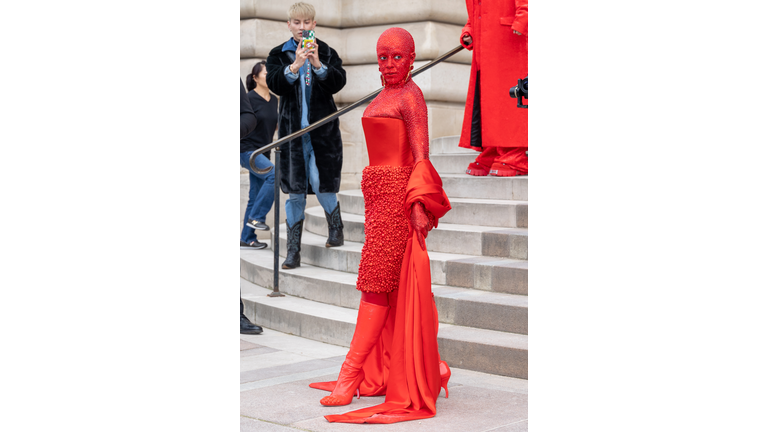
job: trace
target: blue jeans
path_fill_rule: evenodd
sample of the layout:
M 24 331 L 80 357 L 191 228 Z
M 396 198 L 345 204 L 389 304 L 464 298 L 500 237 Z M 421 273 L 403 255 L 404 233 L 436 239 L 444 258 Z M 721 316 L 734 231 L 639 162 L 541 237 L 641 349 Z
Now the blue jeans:
M 250 156 L 253 151 L 240 153 L 240 166 L 249 170 L 249 198 L 244 217 L 243 228 L 241 234 L 241 241 L 249 243 L 257 239 L 254 229 L 246 226 L 247 220 L 252 219 L 261 222 L 266 222 L 266 216 L 274 202 L 274 193 L 275 177 L 274 168 L 267 174 L 257 174 L 251 170 L 249 163 Z M 257 168 L 262 169 L 269 167 L 274 167 L 267 157 L 262 154 L 257 156 L 254 160 L 254 164 Z
M 337 200 L 336 193 L 319 193 L 320 182 L 319 179 L 319 172 L 316 165 L 316 161 L 309 134 L 304 134 L 302 138 L 303 151 L 305 166 L 305 171 L 314 192 L 320 204 L 326 213 L 332 213 L 335 209 L 337 205 Z M 304 212 L 306 205 L 306 193 L 304 194 L 290 194 L 285 204 L 286 214 L 286 220 L 289 226 L 293 226 L 299 221 L 304 219 Z

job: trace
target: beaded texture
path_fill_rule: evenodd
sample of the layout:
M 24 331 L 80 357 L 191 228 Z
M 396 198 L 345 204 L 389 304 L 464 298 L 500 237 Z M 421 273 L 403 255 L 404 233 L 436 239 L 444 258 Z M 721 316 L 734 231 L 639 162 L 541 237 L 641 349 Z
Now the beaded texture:
M 401 268 L 409 227 L 403 206 L 407 184 L 413 167 L 369 166 L 363 169 L 361 186 L 365 202 L 365 241 L 361 254 L 361 259 L 358 272 L 357 289 L 364 292 L 387 293 L 398 288 Z

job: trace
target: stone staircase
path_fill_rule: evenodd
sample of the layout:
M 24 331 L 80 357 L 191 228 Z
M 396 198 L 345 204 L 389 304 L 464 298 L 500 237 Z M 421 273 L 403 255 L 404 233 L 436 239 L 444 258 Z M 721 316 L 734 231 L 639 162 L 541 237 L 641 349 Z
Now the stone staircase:
M 429 234 L 427 239 L 432 275 L 432 289 L 438 309 L 440 324 L 438 342 L 441 357 L 451 366 L 499 375 L 527 379 L 528 290 L 527 285 L 527 176 L 509 178 L 468 176 L 462 172 L 478 153 L 457 147 L 458 135 L 431 140 L 430 159 L 442 178 L 452 209 Z M 295 270 L 280 270 L 280 290 L 286 297 L 266 297 L 272 289 L 273 265 L 273 250 L 241 251 L 241 288 L 247 316 L 262 326 L 324 342 L 348 346 L 352 338 L 360 296 L 355 286 L 364 236 L 364 202 L 361 190 L 349 190 L 338 193 L 344 223 L 345 246 L 326 249 L 327 227 L 322 207 L 307 208 L 302 243 L 302 265 Z M 280 228 L 280 253 L 284 258 L 286 249 L 286 226 Z

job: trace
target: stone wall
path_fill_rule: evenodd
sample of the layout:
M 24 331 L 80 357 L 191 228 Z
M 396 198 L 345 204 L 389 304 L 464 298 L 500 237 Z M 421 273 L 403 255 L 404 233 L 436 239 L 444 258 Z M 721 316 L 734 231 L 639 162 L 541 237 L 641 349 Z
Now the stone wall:
M 416 69 L 459 45 L 459 36 L 467 18 L 465 2 L 461 0 L 391 0 L 380 2 L 357 0 L 314 0 L 309 2 L 316 8 L 316 36 L 335 49 L 343 61 L 347 76 L 347 85 L 333 99 L 341 109 L 381 87 L 375 51 L 376 42 L 381 32 L 390 27 L 402 27 L 413 35 L 416 46 Z M 414 78 L 424 94 L 428 109 L 430 138 L 459 135 L 469 79 L 471 53 L 466 50 Z M 287 9 L 295 0 L 275 1 L 253 0 L 240 0 L 240 72 L 243 82 L 255 63 L 266 58 L 272 48 L 285 42 L 290 36 L 287 26 Z M 344 155 L 341 189 L 359 189 L 362 170 L 367 164 L 368 158 L 360 119 L 366 104 L 340 118 Z M 241 196 L 241 217 L 247 200 L 247 175 L 241 175 L 241 188 L 246 191 Z M 308 207 L 317 201 L 308 201 Z M 281 209 L 282 221 L 285 212 Z

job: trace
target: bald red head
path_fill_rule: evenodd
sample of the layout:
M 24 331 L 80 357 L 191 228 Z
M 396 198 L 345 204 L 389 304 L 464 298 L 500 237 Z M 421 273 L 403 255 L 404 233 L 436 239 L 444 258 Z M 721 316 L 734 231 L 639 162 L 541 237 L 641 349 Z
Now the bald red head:
M 387 86 L 406 83 L 406 78 L 415 59 L 415 46 L 413 38 L 410 33 L 401 28 L 394 27 L 384 31 L 379 38 L 377 44 L 377 51 L 379 70 L 382 74 Z

